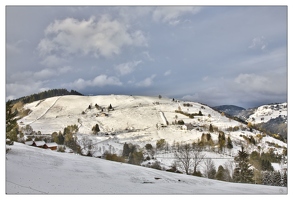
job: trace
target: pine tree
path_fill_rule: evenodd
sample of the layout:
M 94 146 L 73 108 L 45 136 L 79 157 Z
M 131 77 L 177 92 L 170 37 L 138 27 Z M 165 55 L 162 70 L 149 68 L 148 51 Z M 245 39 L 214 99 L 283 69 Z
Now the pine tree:
M 12 109 L 13 105 L 11 101 L 8 101 L 6 104 L 6 137 L 8 140 L 9 138 L 11 142 L 13 141 L 17 141 L 17 136 L 19 132 L 18 131 L 18 126 L 16 120 L 16 112 L 12 112 L 14 111 Z
M 92 130 L 94 134 L 98 134 L 96 133 L 100 132 L 100 129 L 98 124 L 96 124 L 96 125 L 92 127 Z
M 287 171 L 284 171 L 283 177 L 282 180 L 283 184 L 281 184 L 285 187 L 287 187 Z
M 228 135 L 227 147 L 228 149 L 232 149 L 233 147 L 232 141 L 231 140 L 229 136 Z
M 221 131 L 220 130 L 218 137 L 218 142 L 220 150 L 220 152 L 222 152 L 224 147 L 225 147 L 225 133 Z
M 210 124 L 209 128 L 209 132 L 214 132 L 212 124 Z
M 126 143 L 124 143 L 123 148 L 122 156 L 127 157 L 128 157 L 130 153 L 130 149 L 128 144 Z
M 222 165 L 221 164 L 218 168 L 218 170 L 215 176 L 215 179 L 225 181 L 225 171 Z
M 272 181 L 273 179 L 272 185 L 275 186 L 281 186 L 282 185 L 281 180 L 282 182 L 282 179 L 280 171 L 275 171 L 273 174 Z
M 253 183 L 253 170 L 249 168 L 252 166 L 249 163 L 249 155 L 244 151 L 244 147 L 242 145 L 241 150 L 238 151 L 238 154 L 234 159 L 236 163 L 236 166 L 234 170 L 233 177 L 234 182 L 243 183 Z

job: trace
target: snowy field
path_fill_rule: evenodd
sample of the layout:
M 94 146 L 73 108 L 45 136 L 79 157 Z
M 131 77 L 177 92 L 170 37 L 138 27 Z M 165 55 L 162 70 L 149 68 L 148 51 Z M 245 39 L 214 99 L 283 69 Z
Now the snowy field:
M 12 194 L 37 194 L 41 195 L 50 194 L 64 194 L 69 195 L 78 194 L 82 195 L 93 194 L 97 195 L 104 194 L 110 195 L 114 194 L 125 195 L 144 195 L 149 194 L 156 195 L 160 194 L 167 195 L 177 194 L 178 195 L 190 195 L 211 194 L 230 195 L 228 194 L 239 195 L 246 194 L 283 195 L 288 193 L 287 188 L 281 187 L 247 184 L 230 183 L 182 174 L 178 174 L 144 167 L 109 161 L 101 159 L 65 153 L 61 153 L 29 146 L 19 143 L 15 143 L 6 157 L 6 180 L 5 191 L 8 196 Z

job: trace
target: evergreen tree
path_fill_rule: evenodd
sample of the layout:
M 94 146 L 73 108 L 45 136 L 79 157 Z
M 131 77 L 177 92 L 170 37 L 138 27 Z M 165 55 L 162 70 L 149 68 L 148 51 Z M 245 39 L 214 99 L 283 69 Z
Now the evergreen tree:
M 274 186 L 282 186 L 282 179 L 280 171 L 275 171 L 273 172 L 272 181 L 273 179 L 272 184 Z
M 129 159 L 128 163 L 136 165 L 140 165 L 144 158 L 143 155 L 142 151 L 138 151 L 134 150 L 136 151 L 130 153 L 129 158 Z
M 124 157 L 128 157 L 130 153 L 130 149 L 128 144 L 126 143 L 124 143 L 123 148 L 122 156 Z
M 232 141 L 231 140 L 229 136 L 228 135 L 227 147 L 228 149 L 232 149 L 233 147 Z
M 64 144 L 64 140 L 65 140 L 63 135 L 59 130 L 58 138 L 56 142 L 56 143 L 61 145 Z
M 235 163 L 236 161 L 236 166 L 234 170 L 233 177 L 234 182 L 243 183 L 253 183 L 253 170 L 249 168 L 252 166 L 249 163 L 249 156 L 245 150 L 244 152 L 244 148 L 242 145 L 241 150 L 238 151 L 238 155 L 234 158 Z
M 6 104 L 6 138 L 9 139 L 11 140 L 9 141 L 17 141 L 17 136 L 19 132 L 18 131 L 18 126 L 16 121 L 17 121 L 15 117 L 16 117 L 16 112 L 13 112 L 12 108 L 13 106 L 12 101 L 8 101 Z
M 221 131 L 220 130 L 218 137 L 218 142 L 220 150 L 220 152 L 222 152 L 224 147 L 225 147 L 226 140 L 225 139 L 225 133 Z
M 212 124 L 210 124 L 209 128 L 209 132 L 214 132 Z
M 262 171 L 274 171 L 274 169 L 270 161 L 266 160 L 261 160 L 261 167 Z
M 112 110 L 113 108 L 111 104 L 110 104 L 108 108 L 108 110 Z
M 100 132 L 100 129 L 98 124 L 96 124 L 96 125 L 92 127 L 93 134 L 98 134 L 96 133 Z
M 225 170 L 223 166 L 221 164 L 218 168 L 218 170 L 215 176 L 215 179 L 225 181 Z
M 282 179 L 282 183 L 284 184 L 281 184 L 285 187 L 287 187 L 287 171 L 284 171 L 283 178 Z

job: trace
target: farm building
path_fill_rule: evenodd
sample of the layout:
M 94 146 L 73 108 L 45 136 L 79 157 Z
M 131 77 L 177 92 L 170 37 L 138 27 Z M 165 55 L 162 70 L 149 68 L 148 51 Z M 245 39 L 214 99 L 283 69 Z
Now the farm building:
M 33 141 L 32 147 L 33 146 L 42 148 L 44 146 L 45 142 L 43 141 Z
M 54 142 L 52 143 L 47 143 L 43 145 L 43 148 L 46 149 L 57 150 L 58 145 L 56 145 L 58 144 Z

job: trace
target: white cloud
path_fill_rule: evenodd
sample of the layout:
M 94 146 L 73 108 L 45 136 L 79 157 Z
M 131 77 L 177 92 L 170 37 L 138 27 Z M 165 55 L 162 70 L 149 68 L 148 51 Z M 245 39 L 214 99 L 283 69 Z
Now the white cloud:
M 284 77 L 286 75 L 281 72 L 275 71 L 271 71 L 262 75 L 252 74 L 239 74 L 234 80 L 233 88 L 238 90 L 252 94 L 255 93 L 255 94 L 259 93 L 266 94 L 274 95 L 279 94 L 286 93 L 286 89 L 287 81 Z
M 61 74 L 67 73 L 71 71 L 72 69 L 72 67 L 70 66 L 64 66 L 59 68 L 58 69 L 58 73 Z
M 56 75 L 55 71 L 51 69 L 44 69 L 38 72 L 35 72 L 34 75 L 33 74 L 35 80 L 44 80 L 49 78 L 55 75 Z
M 177 25 L 180 21 L 178 18 L 186 14 L 195 14 L 199 12 L 201 8 L 200 7 L 184 6 L 168 6 L 164 7 L 157 7 L 153 13 L 153 20 L 157 22 L 169 23 L 171 25 Z
M 116 66 L 115 68 L 119 73 L 119 74 L 123 76 L 124 75 L 126 75 L 132 73 L 135 69 L 142 61 L 130 61 L 132 62 L 123 63 Z
M 153 81 L 156 76 L 156 74 L 151 75 L 153 76 L 148 77 L 142 81 L 141 81 L 137 83 L 136 82 L 136 86 L 141 87 L 148 87 L 152 85 L 153 83 Z
M 66 61 L 66 60 L 55 55 L 49 55 L 45 57 L 41 62 L 42 65 L 45 65 L 50 67 L 53 66 L 57 66 L 62 64 L 68 61 Z
M 150 61 L 154 61 L 154 58 L 150 56 L 149 52 L 147 51 L 145 51 L 142 53 L 145 58 Z
M 165 72 L 164 75 L 165 76 L 169 76 L 172 72 L 173 71 L 169 70 Z
M 38 88 L 42 88 L 43 84 L 43 82 L 41 81 L 34 81 L 28 78 L 25 84 L 21 82 L 17 82 L 11 83 L 6 84 L 6 89 L 7 93 L 6 100 L 10 100 L 36 93 L 40 92 L 42 91 Z
M 265 50 L 267 48 L 268 44 L 268 43 L 265 37 L 263 36 L 259 37 L 257 37 L 253 38 L 253 39 L 250 46 L 248 47 L 251 49 L 256 49 Z
M 111 85 L 115 85 L 119 86 L 122 85 L 122 84 L 118 78 L 113 76 L 108 77 L 107 75 L 101 75 L 94 78 L 96 79 L 93 80 L 91 85 L 94 86 L 103 87 L 101 86 Z
M 122 84 L 118 78 L 113 76 L 108 76 L 103 74 L 103 75 L 96 76 L 93 80 L 85 80 L 81 78 L 78 79 L 73 82 L 74 83 L 65 84 L 65 86 L 69 86 L 78 89 L 83 89 L 87 87 L 101 87 L 109 85 L 112 85 L 121 86 Z
M 98 21 L 93 17 L 87 20 L 79 20 L 72 18 L 67 18 L 63 20 L 56 20 L 47 27 L 45 31 L 45 38 L 42 39 L 38 45 L 38 50 L 41 56 L 54 55 L 68 56 L 71 55 L 93 55 L 97 57 L 101 56 L 106 57 L 110 57 L 121 53 L 121 48 L 128 46 L 147 46 L 147 41 L 142 31 L 138 30 L 129 30 L 130 28 L 117 20 L 113 20 L 104 15 Z

